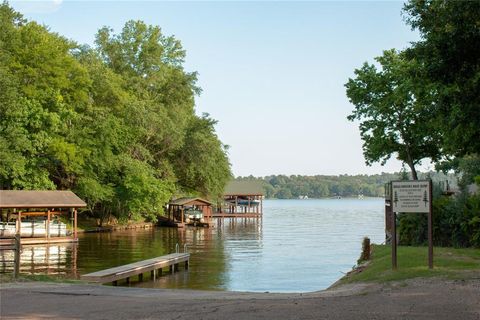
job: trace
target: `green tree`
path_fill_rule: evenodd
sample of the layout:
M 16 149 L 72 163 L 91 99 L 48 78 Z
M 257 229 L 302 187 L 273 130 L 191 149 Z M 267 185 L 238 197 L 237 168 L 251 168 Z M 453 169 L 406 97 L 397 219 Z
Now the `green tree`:
M 397 158 L 408 165 L 415 181 L 418 177 L 415 166 L 420 163 L 422 159 L 429 158 L 434 161 L 440 158 L 440 151 L 438 147 L 438 135 L 433 131 L 429 113 L 430 95 L 430 88 L 426 87 L 420 82 L 422 78 L 417 72 L 417 62 L 407 59 L 403 53 L 398 53 L 394 50 L 384 51 L 384 55 L 375 59 L 382 69 L 378 69 L 375 65 L 366 63 L 359 69 L 355 69 L 355 78 L 349 80 L 346 84 L 347 96 L 355 108 L 347 120 L 353 121 L 360 120 L 360 132 L 363 143 L 363 152 L 367 165 L 377 162 L 384 164 L 395 153 Z
M 184 191 L 198 193 L 203 196 L 216 198 L 220 197 L 227 182 L 231 179 L 230 164 L 227 155 L 227 147 L 220 141 L 215 133 L 214 125 L 218 122 L 210 118 L 209 114 L 205 114 L 201 117 L 195 116 L 191 118 L 186 133 L 185 143 L 182 149 L 175 154 L 171 162 L 175 164 L 174 169 L 179 184 Z
M 0 187 L 7 189 L 72 189 L 87 201 L 89 214 L 99 219 L 101 223 L 112 215 L 121 220 L 143 218 L 155 221 L 157 216 L 163 213 L 163 206 L 173 195 L 185 192 L 206 195 L 219 195 L 230 175 L 230 167 L 225 147 L 217 137 L 214 128 L 215 121 L 208 116 L 198 117 L 195 113 L 195 96 L 201 91 L 196 85 L 196 73 L 183 70 L 185 52 L 177 39 L 163 35 L 159 27 L 147 25 L 140 21 L 128 21 L 119 35 L 106 28 L 101 29 L 97 35 L 95 47 L 80 46 L 36 23 L 27 21 L 4 2 L 0 7 L 0 116 Z
M 407 51 L 407 55 L 413 59 L 417 60 L 422 71 L 423 83 L 431 87 L 434 94 L 432 103 L 434 107 L 429 110 L 436 121 L 436 129 L 442 133 L 442 142 L 443 150 L 447 155 L 462 156 L 468 154 L 480 153 L 480 96 L 479 92 L 480 84 L 480 1 L 411 0 L 406 3 L 404 10 L 406 20 L 412 28 L 420 32 L 421 40 L 415 43 Z
M 0 165 L 0 184 L 5 188 L 43 188 L 47 189 L 72 187 L 76 176 L 82 165 L 81 151 L 74 143 L 74 133 L 78 118 L 78 114 L 88 103 L 88 93 L 89 79 L 84 69 L 69 52 L 75 48 L 75 44 L 37 24 L 25 20 L 5 3 L 0 6 L 0 23 L 2 30 L 0 34 L 0 57 L 2 61 L 0 69 L 1 98 L 0 111 L 0 154 L 2 154 Z

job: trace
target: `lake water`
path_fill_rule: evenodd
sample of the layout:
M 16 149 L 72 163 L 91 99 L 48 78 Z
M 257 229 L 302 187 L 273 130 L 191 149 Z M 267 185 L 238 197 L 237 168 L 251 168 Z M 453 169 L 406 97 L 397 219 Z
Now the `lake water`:
M 62 273 L 75 278 L 82 274 L 174 252 L 177 242 L 183 250 L 184 243 L 191 254 L 189 271 L 183 269 L 173 275 L 166 273 L 154 282 L 146 275 L 143 282 L 133 281 L 130 286 L 162 288 L 177 288 L 268 292 L 305 292 L 325 289 L 353 267 L 360 254 L 362 237 L 367 236 L 375 243 L 382 243 L 384 239 L 384 214 L 383 199 L 324 199 L 320 200 L 264 200 L 264 214 L 262 219 L 219 219 L 214 228 L 162 228 L 104 233 L 81 234 L 78 245 L 54 245 L 24 249 L 22 256 L 22 272 L 37 273 Z

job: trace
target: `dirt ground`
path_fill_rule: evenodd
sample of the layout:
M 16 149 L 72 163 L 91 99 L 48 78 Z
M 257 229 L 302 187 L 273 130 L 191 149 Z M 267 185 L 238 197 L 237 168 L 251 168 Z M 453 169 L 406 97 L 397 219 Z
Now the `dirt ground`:
M 480 275 L 477 279 L 468 280 L 419 279 L 387 284 L 365 284 L 345 285 L 318 292 L 297 294 L 252 293 L 146 289 L 77 284 L 42 283 L 36 282 L 2 284 L 0 291 L 0 311 L 1 319 L 150 319 L 226 319 L 230 320 L 243 319 L 437 319 L 480 320 Z

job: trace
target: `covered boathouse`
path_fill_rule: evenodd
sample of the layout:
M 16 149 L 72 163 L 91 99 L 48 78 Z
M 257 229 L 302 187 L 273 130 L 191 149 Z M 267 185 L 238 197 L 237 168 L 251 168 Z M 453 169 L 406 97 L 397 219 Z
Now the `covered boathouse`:
M 167 216 L 171 226 L 182 227 L 186 225 L 204 226 L 208 227 L 212 216 L 212 203 L 201 198 L 196 198 L 182 197 L 169 202 L 167 208 Z
M 77 209 L 86 207 L 86 203 L 71 191 L 2 190 L 0 190 L 0 245 L 4 244 L 8 245 L 16 234 L 20 234 L 22 244 L 38 244 L 51 243 L 74 242 L 78 241 L 77 228 Z M 70 227 L 59 219 L 59 215 L 66 215 L 69 219 L 71 223 Z
M 223 194 L 223 201 L 218 206 L 217 211 L 213 216 L 218 218 L 225 217 L 261 217 L 263 210 L 264 190 L 261 182 L 245 180 L 245 181 L 239 180 L 241 181 L 232 180 L 227 185 Z

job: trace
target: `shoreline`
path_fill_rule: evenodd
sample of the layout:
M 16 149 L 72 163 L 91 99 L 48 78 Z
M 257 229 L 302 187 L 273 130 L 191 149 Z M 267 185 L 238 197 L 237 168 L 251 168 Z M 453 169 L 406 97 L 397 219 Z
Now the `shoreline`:
M 100 227 L 93 227 L 86 229 L 78 229 L 77 232 L 80 233 L 95 233 L 108 232 L 121 231 L 139 229 L 149 229 L 153 228 L 158 227 L 158 225 L 154 223 L 148 222 L 141 222 L 137 223 L 129 223 L 125 225 L 112 225 Z

